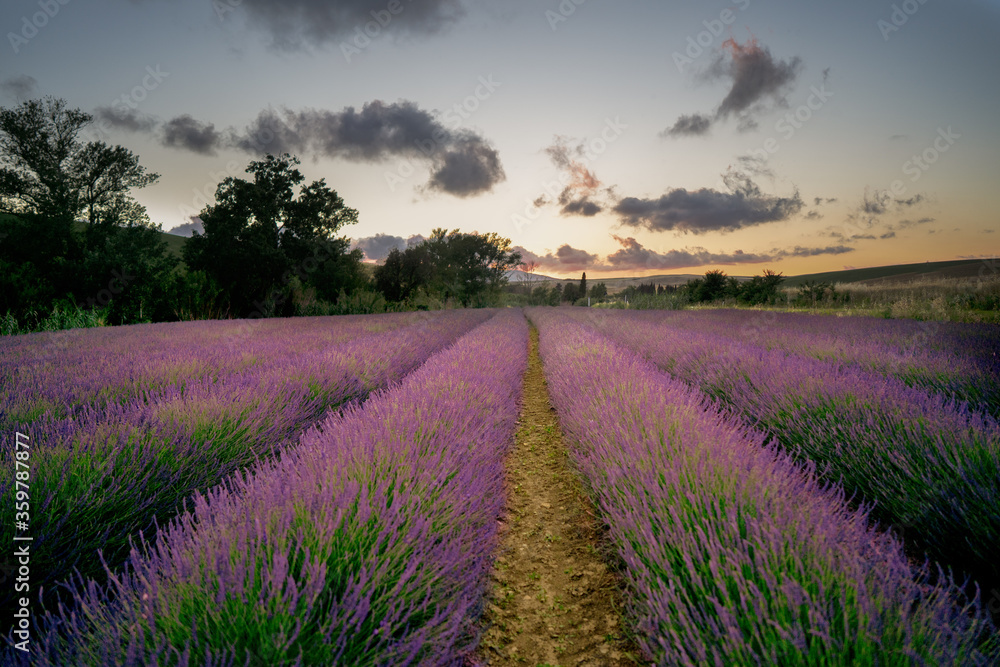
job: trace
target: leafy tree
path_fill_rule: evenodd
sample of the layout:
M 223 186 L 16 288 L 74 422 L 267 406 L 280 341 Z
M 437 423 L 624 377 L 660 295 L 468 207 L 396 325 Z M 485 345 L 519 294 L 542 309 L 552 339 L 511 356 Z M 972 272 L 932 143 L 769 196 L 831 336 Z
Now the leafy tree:
M 399 302 L 405 301 L 415 294 L 419 288 L 427 286 L 431 278 L 432 270 L 428 255 L 428 249 L 421 243 L 404 251 L 395 248 L 391 250 L 384 263 L 375 269 L 374 280 L 376 289 L 383 294 L 388 301 Z
M 608 293 L 607 288 L 605 283 L 599 282 L 590 288 L 589 296 L 595 300 L 599 300 L 607 298 Z
M 335 237 L 343 226 L 357 222 L 357 211 L 346 206 L 341 197 L 321 179 L 301 188 L 297 196 L 295 190 L 305 179 L 296 166 L 300 160 L 284 153 L 280 158 L 268 154 L 263 160 L 250 162 L 245 172 L 253 175 L 253 181 L 232 177 L 225 178 L 217 187 L 215 204 L 207 207 L 200 216 L 206 233 L 194 235 L 184 246 L 184 258 L 191 269 L 204 271 L 211 276 L 228 302 L 230 314 L 240 316 L 293 315 L 290 286 L 293 276 L 316 287 L 317 291 L 328 298 L 353 283 L 360 272 L 361 252 L 349 253 L 347 240 Z
M 143 207 L 131 197 L 131 190 L 153 184 L 159 175 L 145 171 L 131 150 L 98 142 L 82 143 L 77 135 L 93 119 L 88 113 L 68 108 L 65 101 L 49 97 L 39 100 L 28 100 L 13 108 L 0 108 L 0 211 L 6 213 L 0 221 L 0 272 L 4 295 L 0 308 L 19 313 L 51 307 L 58 300 L 71 299 L 79 304 L 109 308 L 112 322 L 133 321 L 139 312 L 144 320 L 155 308 L 176 262 L 166 254 L 156 226 L 151 225 Z M 82 214 L 89 224 L 76 222 Z M 132 276 L 127 282 L 119 277 Z
M 755 276 L 739 287 L 739 301 L 751 305 L 761 305 L 771 303 L 777 299 L 779 294 L 778 290 L 780 285 L 784 280 L 783 276 L 766 268 L 761 276 Z
M 727 276 L 722 270 L 712 270 L 705 273 L 704 277 L 695 296 L 695 300 L 701 302 L 707 302 L 722 298 L 726 295 L 727 289 Z
M 549 292 L 549 305 L 554 306 L 558 306 L 562 300 L 562 296 L 563 288 L 561 283 L 557 283 Z
M 435 229 L 429 238 L 418 245 L 390 254 L 385 263 L 376 270 L 375 278 L 376 286 L 388 300 L 403 301 L 421 287 L 442 300 L 455 299 L 465 306 L 484 305 L 496 297 L 507 281 L 507 272 L 520 264 L 520 254 L 510 249 L 510 240 L 493 233 L 481 234 Z
M 580 297 L 584 298 L 588 295 L 587 286 L 587 282 L 586 273 L 583 271 L 579 287 L 578 293 Z
M 573 283 L 568 283 L 563 287 L 562 300 L 573 303 L 579 298 L 579 288 L 577 284 Z

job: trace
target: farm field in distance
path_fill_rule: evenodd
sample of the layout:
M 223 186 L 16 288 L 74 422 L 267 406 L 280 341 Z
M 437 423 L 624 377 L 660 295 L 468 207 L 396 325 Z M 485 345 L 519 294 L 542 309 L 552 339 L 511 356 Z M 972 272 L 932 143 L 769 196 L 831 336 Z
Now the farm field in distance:
M 34 333 L 0 338 L 0 522 L 3 634 L 0 665 L 753 665 L 1000 665 L 1000 325 L 735 310 L 650 311 L 533 307 L 252 320 L 198 321 Z

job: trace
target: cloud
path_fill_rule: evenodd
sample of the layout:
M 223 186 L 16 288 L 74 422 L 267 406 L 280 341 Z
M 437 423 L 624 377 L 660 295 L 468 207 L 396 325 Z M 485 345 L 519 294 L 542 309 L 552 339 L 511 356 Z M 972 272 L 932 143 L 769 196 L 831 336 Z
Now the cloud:
M 586 217 L 593 217 L 603 210 L 602 206 L 584 197 L 579 199 L 566 201 L 561 210 L 562 215 L 578 215 Z
M 817 211 L 813 210 L 806 214 L 805 218 L 810 220 L 817 219 L 822 219 L 824 216 Z
M 613 209 L 619 216 L 622 224 L 637 227 L 644 227 L 652 231 L 671 231 L 697 234 L 715 231 L 726 232 L 765 223 L 786 220 L 799 212 L 804 205 L 797 190 L 789 198 L 763 194 L 758 186 L 746 175 L 731 171 L 723 177 L 732 192 L 724 192 L 708 188 L 692 191 L 682 188 L 672 189 L 657 199 L 626 197 L 620 200 Z
M 189 115 L 185 114 L 167 121 L 164 126 L 162 142 L 164 146 L 186 150 L 205 155 L 214 155 L 222 140 L 221 135 L 215 129 L 214 125 L 210 123 L 204 123 L 195 119 Z
M 178 236 L 189 237 L 193 236 L 193 232 L 204 233 L 203 223 L 199 217 L 192 216 L 189 222 L 179 225 L 167 231 L 166 233 Z
M 37 80 L 33 77 L 23 74 L 22 74 L 5 79 L 0 85 L 0 91 L 7 95 L 19 100 L 24 100 L 29 98 L 36 92 L 38 85 Z
M 697 77 L 703 81 L 727 80 L 730 85 L 728 92 L 712 114 L 697 113 L 680 116 L 671 128 L 665 130 L 660 135 L 669 137 L 696 136 L 707 134 L 714 123 L 733 117 L 738 119 L 738 127 L 742 132 L 757 128 L 756 116 L 769 111 L 768 99 L 773 106 L 787 106 L 786 93 L 792 86 L 802 68 L 802 60 L 797 56 L 787 60 L 775 59 L 767 47 L 762 47 L 754 37 L 742 46 L 732 38 L 723 43 L 723 49 L 705 72 Z M 824 74 L 824 81 L 828 73 L 828 69 Z
M 731 253 L 713 253 L 701 248 L 673 249 L 662 253 L 646 248 L 632 237 L 625 238 L 614 236 L 615 240 L 621 244 L 622 248 L 607 257 L 607 265 L 613 270 L 668 270 L 703 266 L 715 264 L 729 264 L 760 263 L 774 259 L 769 255 L 746 253 L 739 249 Z
M 186 114 L 169 120 L 163 125 L 161 141 L 164 145 L 205 155 L 213 155 L 217 150 L 234 149 L 257 156 L 286 153 L 297 154 L 310 153 L 316 156 L 359 162 L 380 163 L 396 157 L 428 165 L 431 173 L 424 189 L 440 191 L 460 197 L 467 197 L 487 192 L 506 178 L 498 152 L 484 137 L 471 131 L 450 129 L 442 124 L 436 116 L 407 100 L 389 104 L 376 100 L 364 105 L 360 111 L 351 106 L 339 111 L 307 109 L 297 111 L 264 109 L 245 128 L 217 131 L 213 124 L 197 120 Z M 134 119 L 119 119 L 119 123 L 130 122 Z
M 842 245 L 817 248 L 797 246 L 790 249 L 774 249 L 768 252 L 754 253 L 738 249 L 732 252 L 712 252 L 700 247 L 677 249 L 660 252 L 646 247 L 634 238 L 612 235 L 621 247 L 602 260 L 598 255 L 564 244 L 554 253 L 539 255 L 519 246 L 513 249 L 521 253 L 523 261 L 527 263 L 534 262 L 540 270 L 568 273 L 582 270 L 605 271 L 661 271 L 717 265 L 735 265 L 777 262 L 787 257 L 811 257 L 821 255 L 837 255 L 853 252 L 854 248 Z
M 685 136 L 703 136 L 708 134 L 711 128 L 712 122 L 712 118 L 706 115 L 699 113 L 685 115 L 681 115 L 675 122 L 673 126 L 661 132 L 661 136 L 668 136 L 672 137 Z
M 896 232 L 894 231 L 889 231 L 879 236 L 881 237 L 878 238 L 885 240 L 883 239 L 888 239 L 895 238 L 896 236 Z
M 357 239 L 354 243 L 354 247 L 359 248 L 363 251 L 366 259 L 374 261 L 381 261 L 385 259 L 393 249 L 404 250 L 407 246 L 406 240 L 399 236 L 388 235 L 382 233 L 378 233 L 374 236 Z
M 797 257 L 811 257 L 821 255 L 836 255 L 843 254 L 855 251 L 855 248 L 842 245 L 837 246 L 830 246 L 822 248 L 809 248 L 797 246 L 790 250 L 779 250 L 775 252 L 775 257 L 784 257 L 788 256 Z
M 497 150 L 482 136 L 467 130 L 453 130 L 446 127 L 432 114 L 408 100 L 390 104 L 376 100 L 364 105 L 360 111 L 350 106 L 339 112 L 309 109 L 299 111 L 283 110 L 280 114 L 272 109 L 263 110 L 244 132 L 233 132 L 230 141 L 236 147 L 250 153 L 313 153 L 321 156 L 359 162 L 382 162 L 392 157 L 403 157 L 430 164 L 431 174 L 426 188 L 464 197 L 485 193 L 506 178 Z
M 906 199 L 896 199 L 895 202 L 899 207 L 904 208 L 908 208 L 922 203 L 925 199 L 923 195 L 918 194 Z
M 273 48 L 289 51 L 300 50 L 306 47 L 320 47 L 347 40 L 347 44 L 358 45 L 348 39 L 359 33 L 366 39 L 385 31 L 415 35 L 433 35 L 451 26 L 464 16 L 465 8 L 461 0 L 407 0 L 396 4 L 381 0 L 243 0 L 240 4 L 245 10 L 250 22 L 270 34 Z M 395 12 L 390 11 L 390 5 L 400 8 Z
M 572 272 L 603 267 L 597 255 L 581 249 L 574 248 L 568 244 L 562 244 L 554 254 L 550 252 L 545 255 L 539 255 L 519 246 L 514 247 L 513 251 L 520 252 L 523 263 L 535 263 L 540 270 L 553 270 L 559 272 Z
M 453 148 L 448 149 L 440 156 L 433 158 L 433 171 L 427 187 L 461 197 L 467 197 L 490 191 L 494 185 L 506 179 L 497 151 L 476 135 L 469 135 L 458 140 Z
M 593 199 L 603 184 L 586 165 L 587 155 L 585 144 L 581 142 L 571 147 L 567 137 L 556 136 L 553 144 L 544 149 L 555 167 L 561 171 L 559 182 L 565 185 L 557 200 L 561 207 L 560 214 L 566 216 L 574 215 L 588 217 L 592 217 L 603 211 L 606 205 Z M 541 206 L 552 202 L 547 197 L 543 196 L 535 200 L 535 206 Z M 605 195 L 611 196 L 611 189 L 605 189 Z
M 133 109 L 123 107 L 115 108 L 108 106 L 102 106 L 95 109 L 93 114 L 96 121 L 104 127 L 132 132 L 152 132 L 158 123 L 154 118 L 140 113 Z

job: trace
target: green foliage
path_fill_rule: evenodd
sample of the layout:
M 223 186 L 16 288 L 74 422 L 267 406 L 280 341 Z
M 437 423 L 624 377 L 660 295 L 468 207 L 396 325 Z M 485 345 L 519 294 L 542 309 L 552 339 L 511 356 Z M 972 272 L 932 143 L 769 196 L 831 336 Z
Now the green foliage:
M 77 135 L 93 118 L 80 110 L 67 108 L 65 101 L 49 98 L 25 101 L 13 108 L 0 108 L 0 211 L 5 212 L 0 218 L 0 311 L 8 314 L 7 322 L 19 321 L 19 327 L 33 329 L 81 325 L 95 321 L 117 324 L 151 320 L 162 307 L 176 259 L 167 255 L 158 228 L 150 225 L 145 209 L 132 198 L 130 191 L 156 182 L 158 175 L 147 172 L 130 150 L 100 142 L 81 143 Z M 92 316 L 81 316 L 82 311 L 94 311 Z M 38 317 L 37 312 L 50 312 L 50 316 Z M 76 221 L 83 214 L 87 222 Z
M 341 197 L 320 179 L 295 191 L 305 178 L 295 166 L 300 160 L 285 153 L 279 157 L 268 155 L 263 161 L 251 161 L 245 172 L 253 175 L 252 181 L 230 177 L 223 180 L 217 188 L 215 204 L 206 208 L 200 215 L 206 233 L 196 234 L 185 246 L 182 256 L 190 269 L 207 272 L 222 290 L 230 315 L 239 317 L 285 315 L 294 315 L 291 281 L 296 278 L 315 287 L 322 296 L 331 300 L 343 290 L 354 290 L 359 284 L 361 252 L 348 252 L 348 241 L 335 236 L 343 226 L 357 222 L 357 211 L 346 206 Z
M 497 303 L 502 289 L 507 283 L 507 272 L 520 264 L 520 254 L 511 250 L 511 241 L 494 233 L 462 233 L 456 229 L 450 232 L 440 228 L 433 230 L 430 238 L 403 251 L 393 249 L 383 264 L 375 268 L 374 281 L 376 288 L 391 302 L 405 302 L 422 289 L 430 296 L 445 302 L 453 300 L 464 306 L 483 306 Z
M 784 280 L 781 274 L 765 269 L 761 276 L 755 276 L 748 281 L 736 287 L 736 296 L 740 302 L 749 305 L 762 305 L 774 303 L 779 298 L 779 286 Z

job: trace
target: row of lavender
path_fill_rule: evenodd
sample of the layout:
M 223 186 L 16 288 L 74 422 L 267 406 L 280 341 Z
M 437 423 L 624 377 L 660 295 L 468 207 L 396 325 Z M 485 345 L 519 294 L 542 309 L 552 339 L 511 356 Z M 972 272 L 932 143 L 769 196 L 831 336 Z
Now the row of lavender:
M 282 366 L 299 357 L 313 357 L 317 351 L 366 335 L 386 332 L 417 322 L 418 314 L 393 314 L 377 316 L 348 316 L 337 318 L 336 326 L 331 326 L 329 318 L 301 318 L 297 321 L 283 320 L 204 321 L 48 332 L 0 338 L 0 426 L 30 422 L 44 414 L 67 417 L 83 409 L 157 394 L 168 388 L 184 389 L 189 384 L 215 383 L 264 373 L 268 367 Z
M 376 392 L 366 403 L 332 415 L 272 461 L 196 498 L 193 509 L 158 531 L 154 540 L 133 551 L 125 568 L 106 586 L 78 577 L 71 586 L 72 602 L 46 618 L 35 665 L 333 665 L 461 664 L 473 640 L 473 625 L 481 608 L 503 500 L 503 459 L 512 441 L 527 350 L 527 324 L 518 312 L 502 312 L 438 354 L 392 389 Z
M 851 511 L 840 488 L 822 485 L 811 468 L 802 468 L 761 433 L 745 426 L 695 389 L 671 377 L 633 351 L 623 348 L 561 312 L 536 310 L 529 314 L 541 331 L 540 349 L 553 402 L 571 442 L 572 456 L 591 489 L 624 569 L 628 606 L 642 649 L 660 665 L 743 664 L 825 665 L 836 664 L 997 664 L 1000 648 L 989 619 L 946 577 L 930 583 L 926 572 L 913 569 L 896 537 L 873 530 L 864 511 Z
M 899 378 L 909 385 L 969 402 L 972 407 L 1000 418 L 1000 328 L 992 325 L 906 320 L 889 320 L 861 317 L 845 317 L 728 309 L 690 311 L 648 311 L 636 317 L 652 323 L 666 323 L 673 327 L 691 331 L 715 333 L 739 341 L 804 356 L 852 365 L 862 369 Z
M 33 586 L 46 586 L 46 602 L 53 603 L 56 583 L 77 569 L 86 576 L 101 576 L 104 562 L 115 568 L 128 556 L 131 540 L 174 517 L 193 493 L 209 489 L 237 471 L 274 455 L 328 410 L 366 397 L 370 391 L 403 378 L 435 352 L 488 317 L 487 312 L 451 311 L 407 319 L 381 333 L 364 333 L 372 323 L 328 319 L 314 327 L 293 327 L 288 324 L 256 332 L 251 350 L 260 363 L 240 368 L 213 362 L 233 360 L 219 349 L 219 323 L 185 326 L 183 340 L 171 343 L 177 355 L 147 364 L 134 349 L 145 332 L 120 331 L 126 342 L 102 354 L 109 370 L 104 382 L 122 390 L 118 399 L 74 403 L 82 394 L 57 395 L 47 386 L 35 393 L 64 408 L 9 427 L 30 436 L 32 519 L 26 533 L 32 536 Z M 13 442 L 6 441 L 0 456 L 0 541 L 10 543 L 14 534 Z M 169 383 L 143 392 L 138 388 L 153 375 L 173 373 L 182 358 L 212 371 L 198 382 Z M 30 369 L 26 376 L 36 379 L 57 372 L 57 359 Z M 92 379 L 92 364 L 69 364 L 79 378 Z M 0 600 L 7 603 L 14 590 L 4 587 Z M 317 327 L 340 331 L 325 336 Z M 22 393 L 31 394 L 38 385 L 28 385 Z M 323 346 L 323 340 L 342 340 Z
M 636 351 L 679 379 L 722 401 L 751 422 L 773 434 L 797 459 L 815 464 L 827 480 L 842 484 L 851 497 L 873 505 L 872 516 L 883 524 L 891 524 L 913 548 L 979 582 L 987 592 L 1000 584 L 1000 561 L 995 557 L 1000 538 L 1000 426 L 994 418 L 937 394 L 908 386 L 902 380 L 847 365 L 768 349 L 710 332 L 698 332 L 672 326 L 670 318 L 656 320 L 626 312 L 589 313 L 578 317 L 619 343 Z

